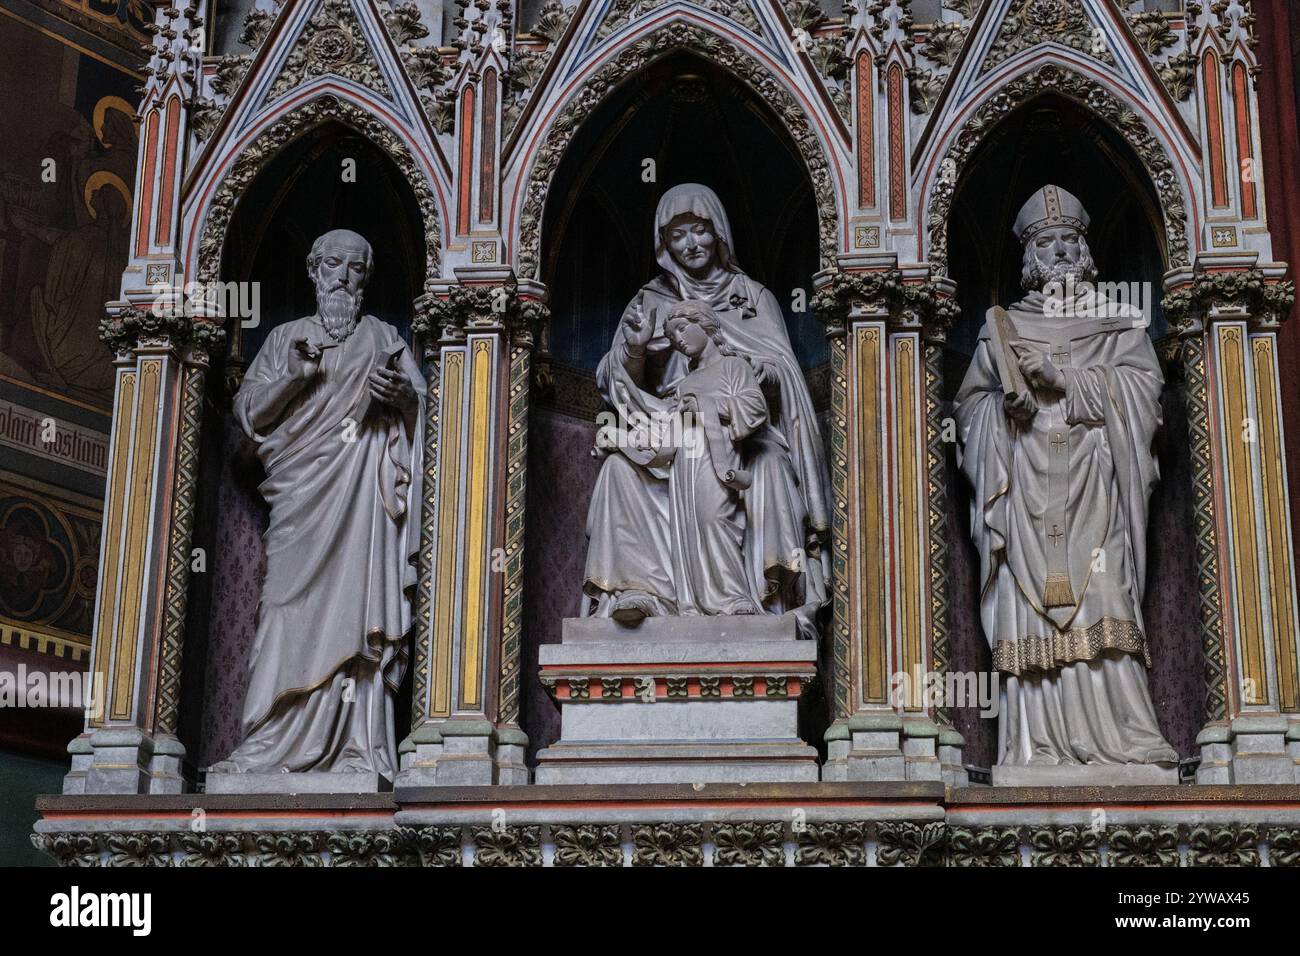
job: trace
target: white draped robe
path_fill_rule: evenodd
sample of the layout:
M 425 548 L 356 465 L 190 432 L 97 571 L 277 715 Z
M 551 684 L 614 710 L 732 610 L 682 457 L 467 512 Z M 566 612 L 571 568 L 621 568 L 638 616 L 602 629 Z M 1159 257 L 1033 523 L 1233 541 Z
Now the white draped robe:
M 407 659 L 405 640 L 411 625 L 410 595 L 415 586 L 423 448 L 424 382 L 412 355 L 391 325 L 365 315 L 344 343 L 324 350 L 319 375 L 304 387 L 270 428 L 259 432 L 252 417 L 288 375 L 287 360 L 294 341 L 331 342 L 317 318 L 302 318 L 274 328 L 248 369 L 233 406 L 244 432 L 255 442 L 267 476 L 259 488 L 271 510 L 264 541 L 267 562 L 242 716 L 242 741 L 223 768 L 247 772 L 370 771 L 392 778 L 396 768 L 393 696 L 404 675 Z M 370 397 L 367 376 L 399 348 L 397 359 L 421 400 L 416 414 L 406 417 Z
M 1129 318 L 1070 319 L 1044 316 L 1041 293 L 1008 310 L 1022 340 L 1047 351 L 1065 376 L 1065 393 L 1037 390 L 1040 409 L 1026 428 L 1011 421 L 1003 409 L 1003 393 L 986 325 L 956 400 L 964 471 L 973 485 L 972 535 L 981 559 L 981 624 L 993 650 L 993 664 L 1005 677 L 999 731 L 999 764 L 1016 766 L 1103 763 L 1173 763 L 1178 758 L 1159 730 L 1145 674 L 1149 659 L 1141 611 L 1146 569 L 1146 527 L 1149 497 L 1160 475 L 1150 446 L 1161 419 L 1162 374 L 1147 331 Z M 1048 585 L 1049 575 L 1069 580 L 1065 602 Z

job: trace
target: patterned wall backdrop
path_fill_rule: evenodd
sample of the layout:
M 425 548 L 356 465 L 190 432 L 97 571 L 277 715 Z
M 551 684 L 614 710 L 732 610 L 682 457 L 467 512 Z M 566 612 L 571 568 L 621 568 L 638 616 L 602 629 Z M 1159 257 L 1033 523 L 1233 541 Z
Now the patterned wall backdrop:
M 0 642 L 81 661 L 89 648 L 100 542 L 101 512 L 97 506 L 26 478 L 0 473 L 0 630 Z

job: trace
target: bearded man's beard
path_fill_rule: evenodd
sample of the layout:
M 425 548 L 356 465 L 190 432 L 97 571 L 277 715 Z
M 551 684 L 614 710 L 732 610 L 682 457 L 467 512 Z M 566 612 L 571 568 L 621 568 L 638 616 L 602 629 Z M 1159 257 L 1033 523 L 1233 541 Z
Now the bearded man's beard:
M 318 315 L 327 333 L 337 341 L 344 341 L 354 330 L 360 315 L 362 297 L 360 292 L 354 293 L 346 288 L 330 288 L 317 284 Z
M 1022 277 L 1022 285 L 1028 291 L 1040 291 L 1050 283 L 1059 283 L 1063 288 L 1068 284 L 1077 285 L 1091 281 L 1096 271 L 1088 269 L 1085 263 L 1077 262 L 1059 261 L 1046 265 L 1039 263 L 1034 263 L 1026 269 Z

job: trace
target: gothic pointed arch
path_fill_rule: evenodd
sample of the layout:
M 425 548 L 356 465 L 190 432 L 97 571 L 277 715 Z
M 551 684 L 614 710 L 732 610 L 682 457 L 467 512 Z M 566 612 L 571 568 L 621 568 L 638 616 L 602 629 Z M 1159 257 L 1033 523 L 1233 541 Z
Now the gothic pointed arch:
M 682 49 L 700 55 L 738 78 L 776 113 L 799 152 L 812 183 L 818 218 L 819 260 L 822 268 L 834 267 L 841 242 L 839 213 L 848 203 L 843 193 L 846 177 L 837 174 L 828 157 L 828 148 L 815 124 L 777 72 L 739 44 L 701 24 L 675 20 L 649 34 L 631 38 L 625 46 L 607 53 L 584 81 L 551 117 L 543 132 L 533 139 L 539 144 L 534 155 L 522 157 L 523 176 L 517 191 L 523 195 L 512 204 L 511 215 L 517 224 L 518 243 L 514 256 L 518 274 L 526 279 L 539 277 L 542 220 L 550 187 L 575 131 L 620 83 L 644 68 Z
M 205 208 L 200 209 L 195 222 L 198 238 L 190 253 L 193 272 L 201 283 L 219 280 L 227 230 L 238 202 L 269 162 L 290 144 L 315 128 L 335 121 L 355 131 L 388 155 L 409 183 L 420 211 L 425 249 L 425 267 L 422 286 L 428 292 L 439 275 L 442 226 L 441 211 L 433 186 L 404 137 L 377 116 L 376 111 L 342 97 L 335 88 L 326 88 L 260 127 L 213 188 Z
M 1194 195 L 1185 173 L 1181 175 L 1160 136 L 1114 90 L 1064 64 L 1050 63 L 986 91 L 975 108 L 958 127 L 939 139 L 949 146 L 935 157 L 925 175 L 927 180 L 924 235 L 926 258 L 934 275 L 948 275 L 948 226 L 957 185 L 971 157 L 999 121 L 1022 106 L 1046 94 L 1057 94 L 1105 120 L 1130 146 L 1144 168 L 1156 192 L 1163 219 L 1164 238 L 1163 253 L 1166 269 L 1189 265 L 1194 235 L 1189 229 L 1187 195 Z

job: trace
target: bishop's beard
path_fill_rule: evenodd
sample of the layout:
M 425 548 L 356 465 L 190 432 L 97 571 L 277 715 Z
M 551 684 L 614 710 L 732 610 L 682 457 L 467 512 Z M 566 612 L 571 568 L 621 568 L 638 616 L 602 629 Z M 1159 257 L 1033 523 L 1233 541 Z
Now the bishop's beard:
M 360 292 L 354 293 L 345 288 L 329 288 L 317 285 L 318 315 L 327 333 L 334 339 L 341 342 L 348 338 L 354 330 L 360 315 L 362 297 Z
M 1056 261 L 1045 264 L 1038 260 L 1030 247 L 1026 246 L 1022 266 L 1022 287 L 1029 292 L 1041 291 L 1049 283 L 1059 283 L 1063 288 L 1070 284 L 1091 283 L 1097 276 L 1097 268 L 1085 241 L 1080 239 L 1081 248 L 1079 259 L 1073 262 L 1066 260 Z

